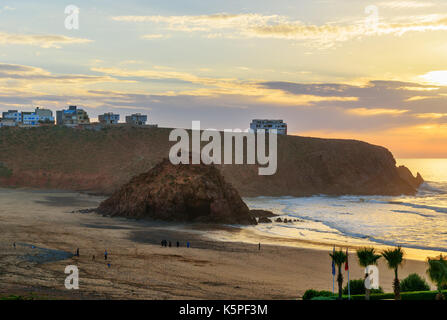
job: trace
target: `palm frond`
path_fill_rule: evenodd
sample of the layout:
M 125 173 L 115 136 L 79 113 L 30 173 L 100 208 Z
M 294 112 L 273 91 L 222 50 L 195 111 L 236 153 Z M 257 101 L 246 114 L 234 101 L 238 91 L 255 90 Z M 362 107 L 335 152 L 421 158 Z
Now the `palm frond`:
M 369 266 L 370 265 L 377 265 L 378 261 L 381 256 L 380 254 L 376 253 L 375 248 L 371 248 L 365 247 L 357 250 L 357 255 L 359 263 L 360 266 L 365 267 Z
M 404 252 L 400 246 L 394 249 L 389 249 L 385 250 L 382 252 L 382 256 L 386 259 L 388 266 L 391 269 L 395 269 L 399 267 L 402 263 L 403 262 Z

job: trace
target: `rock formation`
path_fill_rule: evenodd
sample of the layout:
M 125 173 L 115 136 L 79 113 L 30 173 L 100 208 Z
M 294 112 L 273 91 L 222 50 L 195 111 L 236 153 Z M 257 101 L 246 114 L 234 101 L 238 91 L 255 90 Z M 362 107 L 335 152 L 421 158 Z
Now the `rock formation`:
M 272 222 L 269 218 L 265 217 L 259 217 L 258 222 L 259 223 L 272 223 Z
M 404 166 L 400 166 L 397 168 L 398 172 L 398 173 L 402 180 L 406 181 L 408 184 L 415 188 L 418 188 L 423 182 L 424 184 L 424 180 L 420 174 L 418 172 L 416 177 L 414 177 L 410 170 L 406 167 Z
M 0 159 L 3 169 L 0 168 L 0 186 L 8 186 L 85 191 L 110 195 L 133 177 L 149 170 L 169 155 L 170 148 L 175 142 L 169 142 L 170 128 L 151 128 L 111 127 L 98 131 L 73 129 L 56 126 L 33 128 L 0 128 Z M 354 140 L 327 139 L 293 136 L 278 136 L 278 163 L 276 175 L 268 176 L 258 176 L 258 165 L 222 165 L 217 167 L 228 182 L 232 184 L 242 196 L 308 196 L 317 194 L 338 195 L 388 195 L 415 194 L 419 185 L 423 180 L 420 176 L 416 179 L 405 169 L 397 168 L 393 155 L 385 148 Z
M 249 212 L 248 208 L 239 195 L 236 189 L 226 182 L 216 167 L 208 165 L 172 165 L 169 160 L 165 159 L 146 173 L 141 174 L 133 178 L 110 197 L 101 203 L 98 209 L 98 213 L 113 216 L 120 216 L 139 219 L 146 218 L 168 221 L 197 222 L 237 224 L 257 224 L 256 220 Z
M 252 215 L 256 218 L 269 218 L 277 216 L 278 215 L 273 213 L 273 212 L 266 210 L 257 209 L 254 209 L 250 210 L 250 212 L 251 216 Z

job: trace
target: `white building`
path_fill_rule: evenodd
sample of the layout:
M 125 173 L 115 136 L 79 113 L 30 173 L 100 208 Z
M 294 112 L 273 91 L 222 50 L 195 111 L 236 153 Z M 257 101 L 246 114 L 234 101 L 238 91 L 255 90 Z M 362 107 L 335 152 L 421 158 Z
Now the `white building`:
M 53 116 L 53 112 L 51 110 L 47 109 L 40 109 L 38 106 L 35 110 L 35 113 L 38 117 L 38 122 L 41 123 L 54 123 L 55 120 Z
M 17 110 L 8 110 L 7 112 L 3 112 L 2 115 L 3 119 L 11 119 L 15 121 L 16 123 L 20 123 L 22 120 L 22 113 Z
M 21 124 L 27 126 L 35 126 L 39 125 L 39 116 L 37 115 L 33 112 L 22 112 L 22 117 Z
M 15 125 L 32 126 L 37 126 L 43 123 L 54 123 L 54 118 L 51 110 L 45 109 L 36 108 L 34 112 L 20 112 L 17 110 L 10 110 L 6 112 L 3 112 L 2 117 L 3 115 L 3 120 L 11 120 L 15 122 Z
M 143 115 L 139 113 L 138 113 L 127 116 L 126 117 L 126 122 L 127 124 L 136 125 L 145 125 L 147 121 L 147 115 Z
M 119 114 L 109 113 L 105 113 L 103 114 L 98 116 L 98 119 L 101 124 L 118 124 L 120 117 L 120 115 Z
M 250 129 L 251 129 L 255 132 L 257 132 L 257 130 L 264 129 L 266 133 L 273 129 L 277 129 L 277 134 L 287 135 L 287 124 L 282 121 L 284 120 L 278 120 L 258 119 L 253 119 L 250 125 Z
M 13 127 L 17 126 L 17 122 L 13 119 L 4 118 L 0 118 L 0 128 L 3 127 Z

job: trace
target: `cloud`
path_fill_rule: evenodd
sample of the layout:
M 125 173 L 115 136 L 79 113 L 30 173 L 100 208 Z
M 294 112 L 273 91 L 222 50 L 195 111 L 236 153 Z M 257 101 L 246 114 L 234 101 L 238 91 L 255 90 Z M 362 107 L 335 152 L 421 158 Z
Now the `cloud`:
M 276 15 L 271 15 L 267 16 L 258 14 L 236 14 L 216 13 L 218 14 L 191 16 L 116 16 L 111 18 L 114 20 L 124 22 L 150 22 L 158 24 L 165 24 L 171 30 L 188 32 L 199 31 L 207 31 L 210 29 L 232 29 L 256 25 L 264 25 L 271 22 L 279 22 L 284 20 L 286 18 Z
M 143 39 L 151 40 L 155 39 L 170 38 L 170 35 L 160 34 L 147 34 L 140 37 Z
M 357 97 L 330 95 L 324 96 L 314 95 L 310 93 L 304 93 L 296 94 L 287 92 L 283 90 L 277 90 L 273 88 L 268 88 L 257 81 L 242 81 L 237 79 L 227 78 L 215 78 L 198 76 L 190 73 L 176 71 L 172 71 L 158 68 L 142 70 L 134 70 L 115 68 L 99 68 L 95 67 L 90 70 L 102 73 L 116 77 L 133 79 L 138 78 L 166 80 L 175 80 L 193 84 L 200 85 L 199 88 L 184 90 L 179 90 L 175 92 L 168 92 L 164 95 L 187 95 L 201 97 L 235 96 L 248 97 L 258 102 L 284 106 L 308 106 L 318 102 L 327 101 L 356 101 Z
M 13 34 L 4 32 L 0 32 L 0 44 L 7 45 L 13 44 L 38 46 L 44 48 L 59 48 L 63 45 L 70 44 L 83 44 L 92 42 L 92 40 L 80 38 L 76 38 L 60 35 L 42 35 L 20 34 Z
M 447 86 L 447 70 L 440 70 L 436 71 L 432 71 L 420 76 L 421 77 L 419 78 L 428 83 L 439 85 Z
M 406 113 L 410 110 L 393 109 L 375 108 L 354 108 L 352 109 L 348 109 L 347 111 L 348 113 L 360 116 L 369 116 L 388 115 L 399 115 L 405 113 Z
M 205 38 L 236 38 L 272 38 L 311 42 L 323 47 L 330 47 L 337 43 L 356 39 L 360 39 L 368 36 L 385 35 L 401 36 L 407 32 L 447 31 L 447 15 L 432 15 L 401 17 L 387 21 L 376 19 L 371 19 L 371 16 L 361 17 L 348 23 L 334 22 L 319 25 L 309 24 L 280 15 L 242 14 L 233 14 L 219 13 L 210 15 L 186 16 L 118 16 L 112 17 L 113 20 L 122 22 L 145 23 L 159 24 L 172 31 L 191 32 L 201 32 Z M 395 5 L 415 6 L 417 2 L 407 1 Z
M 381 7 L 385 7 L 395 9 L 416 8 L 422 8 L 433 7 L 435 4 L 431 2 L 426 1 L 422 2 L 423 1 L 386 1 L 379 3 L 380 8 Z
M 16 9 L 12 7 L 5 5 L 7 6 L 0 7 L 0 13 L 8 11 L 12 11 Z

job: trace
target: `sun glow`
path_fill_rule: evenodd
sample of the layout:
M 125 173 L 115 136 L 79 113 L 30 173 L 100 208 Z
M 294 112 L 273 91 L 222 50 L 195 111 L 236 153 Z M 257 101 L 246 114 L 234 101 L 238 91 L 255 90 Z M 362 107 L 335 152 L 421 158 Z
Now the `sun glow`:
M 427 82 L 438 85 L 447 86 L 447 70 L 444 70 L 440 71 L 435 71 L 429 72 L 424 75 L 421 76 L 422 79 Z

